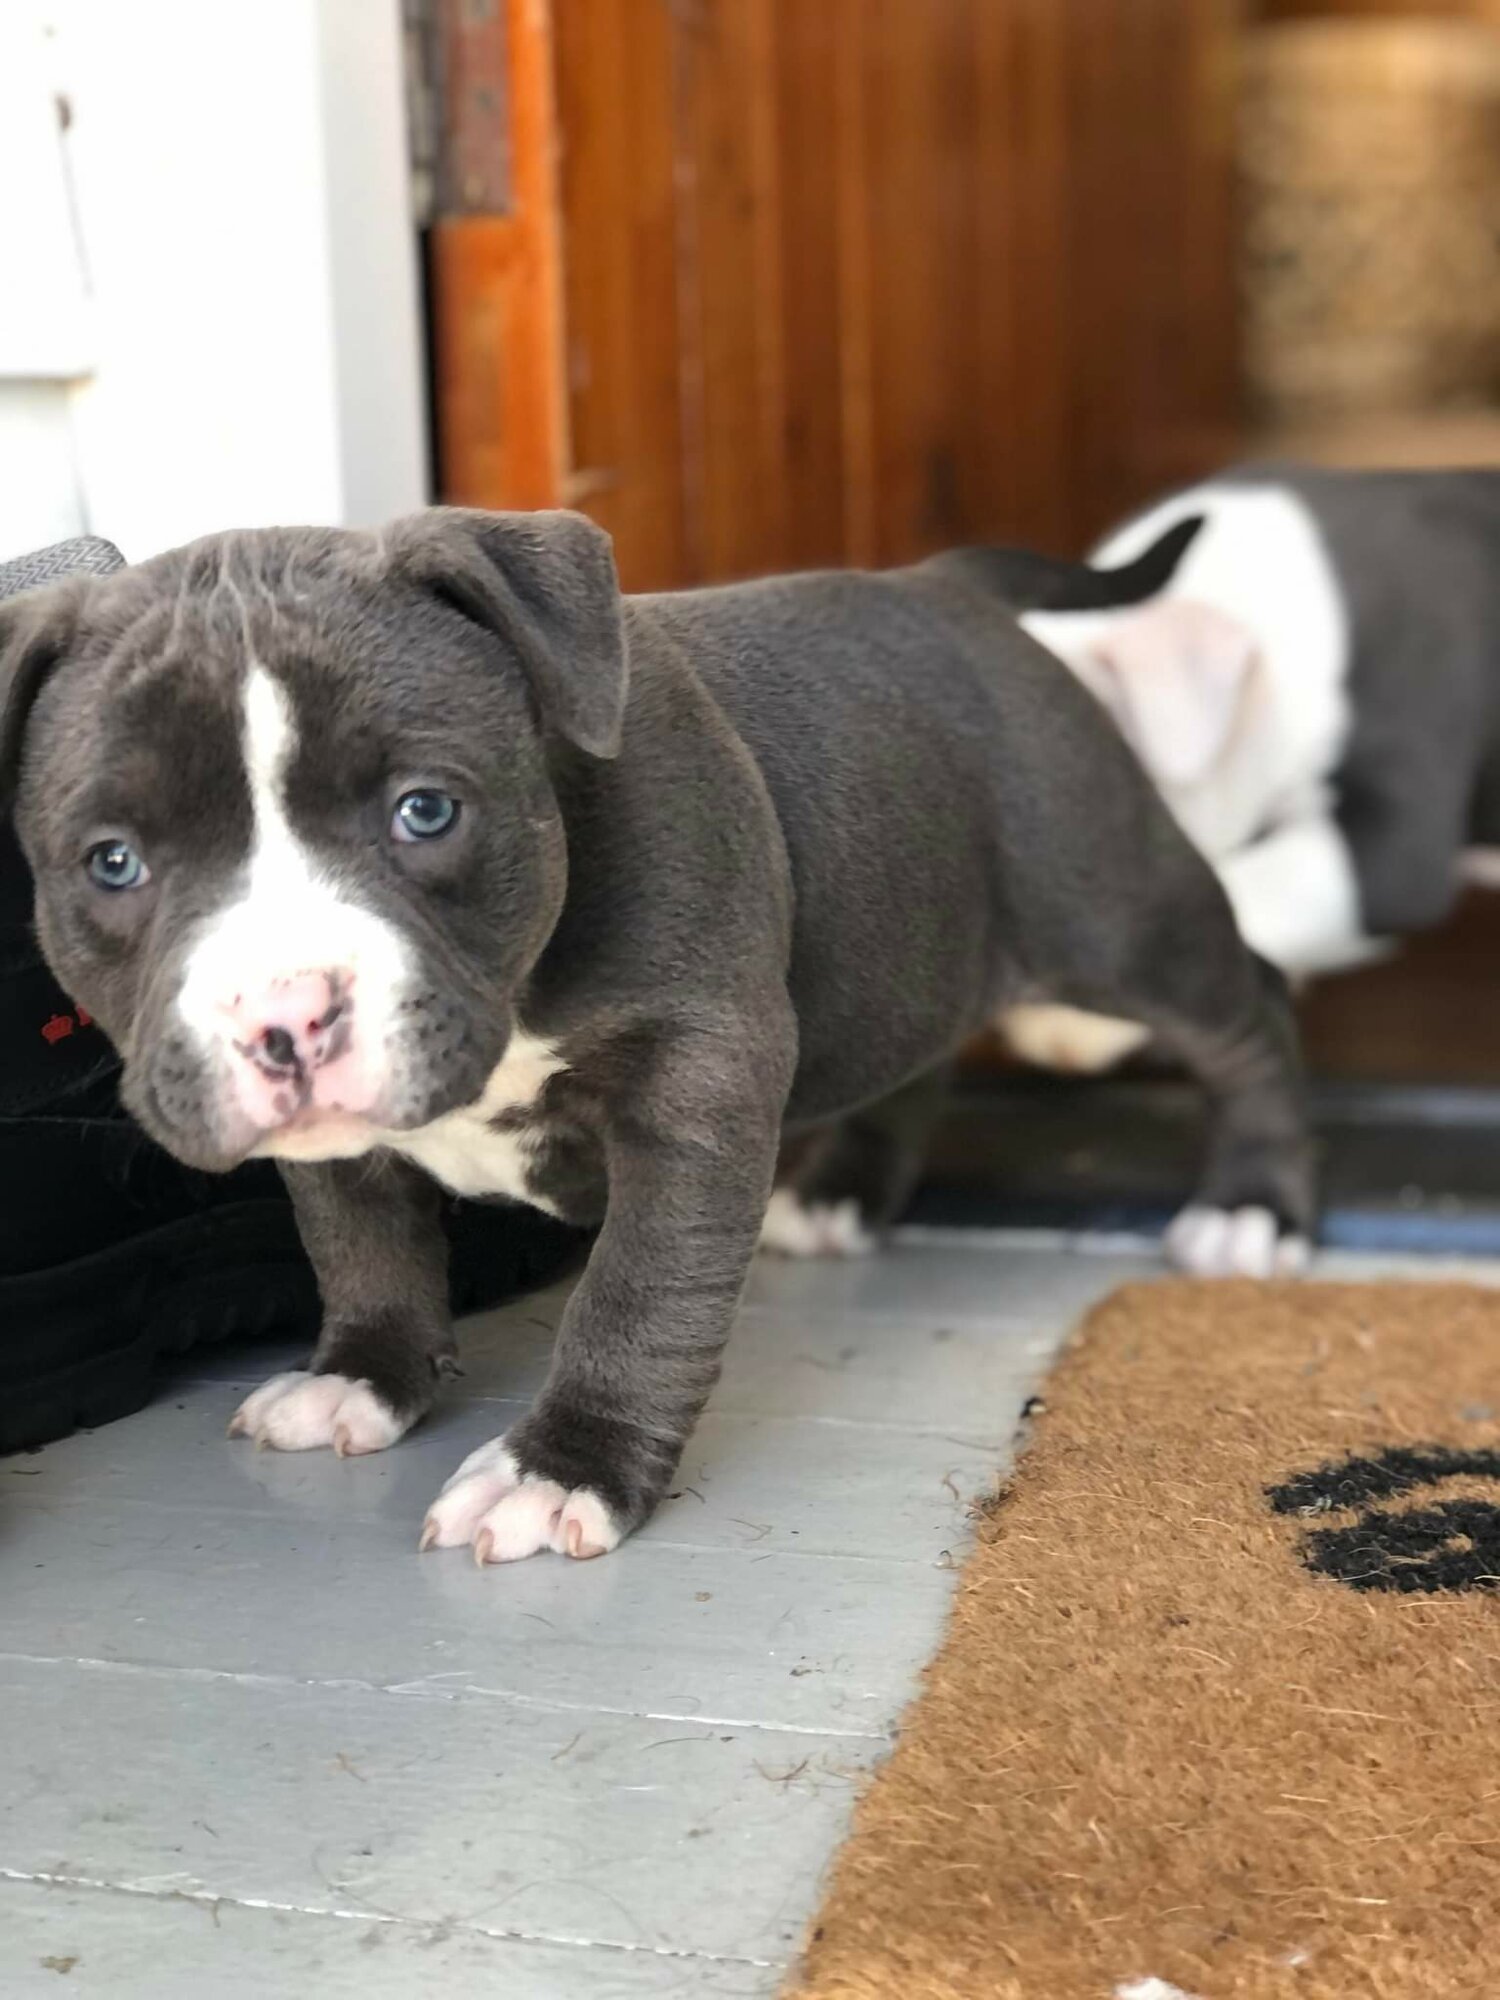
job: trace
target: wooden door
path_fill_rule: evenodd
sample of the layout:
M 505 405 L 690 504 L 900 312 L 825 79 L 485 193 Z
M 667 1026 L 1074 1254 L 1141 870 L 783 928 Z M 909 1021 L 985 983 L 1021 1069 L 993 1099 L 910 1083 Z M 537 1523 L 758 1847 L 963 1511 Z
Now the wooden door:
M 612 532 L 627 587 L 664 586 L 793 566 L 896 562 L 959 540 L 1019 538 L 1066 549 L 1164 482 L 1195 475 L 1233 450 L 1237 435 L 1230 178 L 1235 0 L 452 0 L 474 35 L 476 18 L 504 55 L 510 171 L 502 205 L 439 219 L 432 238 L 436 397 L 443 497 L 484 506 L 579 505 Z

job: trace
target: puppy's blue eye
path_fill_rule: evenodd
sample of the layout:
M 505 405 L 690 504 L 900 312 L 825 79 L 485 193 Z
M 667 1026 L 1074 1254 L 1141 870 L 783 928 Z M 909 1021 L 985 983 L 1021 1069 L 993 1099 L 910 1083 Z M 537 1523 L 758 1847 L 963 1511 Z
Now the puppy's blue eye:
M 99 843 L 90 850 L 86 858 L 86 865 L 91 878 L 98 886 L 111 891 L 123 891 L 142 887 L 150 878 L 149 871 L 141 858 L 129 844 L 123 841 L 113 840 Z
M 433 840 L 450 832 L 457 822 L 460 809 L 458 801 L 442 791 L 424 788 L 404 794 L 396 805 L 391 826 L 391 834 L 397 841 L 409 842 Z

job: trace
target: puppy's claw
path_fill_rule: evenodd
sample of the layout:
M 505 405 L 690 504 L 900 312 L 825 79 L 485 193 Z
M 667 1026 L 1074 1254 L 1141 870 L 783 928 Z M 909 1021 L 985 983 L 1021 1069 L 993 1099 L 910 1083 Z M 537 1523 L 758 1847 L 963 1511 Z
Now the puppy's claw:
M 607 1553 L 618 1545 L 624 1531 L 609 1505 L 591 1487 L 564 1488 L 561 1483 L 521 1472 L 503 1439 L 495 1439 L 468 1456 L 431 1506 L 422 1532 L 421 1547 L 470 1545 L 477 1567 L 513 1562 L 549 1550 L 581 1562 Z
M 251 1435 L 259 1447 L 293 1452 L 327 1446 L 341 1459 L 380 1450 L 395 1442 L 407 1426 L 369 1381 L 329 1373 L 315 1375 L 302 1371 L 291 1371 L 272 1378 L 243 1401 L 230 1421 L 228 1436 Z

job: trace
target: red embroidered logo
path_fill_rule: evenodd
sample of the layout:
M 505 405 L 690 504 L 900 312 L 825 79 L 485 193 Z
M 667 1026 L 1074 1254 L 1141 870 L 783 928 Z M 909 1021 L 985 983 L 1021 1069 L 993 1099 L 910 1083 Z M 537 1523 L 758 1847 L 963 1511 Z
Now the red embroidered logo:
M 40 1031 L 43 1038 L 50 1046 L 72 1035 L 76 1027 L 88 1027 L 92 1025 L 92 1017 L 85 1008 L 78 1007 L 75 1014 L 54 1014 L 42 1027 Z

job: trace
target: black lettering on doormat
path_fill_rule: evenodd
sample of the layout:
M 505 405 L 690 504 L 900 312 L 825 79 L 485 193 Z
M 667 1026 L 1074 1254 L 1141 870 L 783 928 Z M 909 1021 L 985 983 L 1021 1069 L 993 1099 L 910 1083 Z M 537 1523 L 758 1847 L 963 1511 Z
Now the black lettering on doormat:
M 1265 1490 L 1272 1507 L 1279 1514 L 1309 1518 L 1332 1512 L 1361 1509 L 1353 1525 L 1315 1529 L 1304 1538 L 1300 1555 L 1308 1568 L 1357 1590 L 1431 1593 L 1500 1588 L 1500 1450 L 1463 1451 L 1439 1446 L 1402 1447 L 1329 1463 Z M 1391 1511 L 1377 1503 L 1411 1496 L 1446 1479 L 1462 1475 L 1497 1481 L 1496 1502 L 1464 1496 Z

